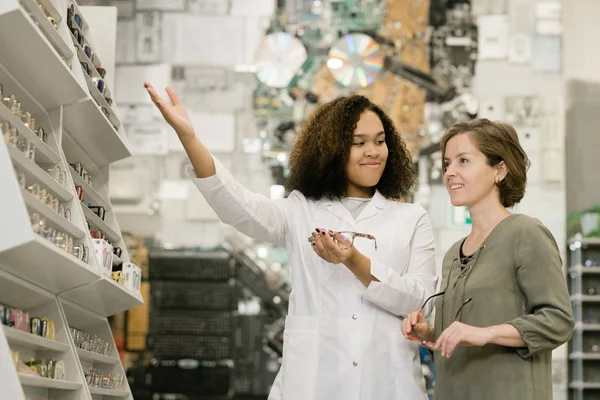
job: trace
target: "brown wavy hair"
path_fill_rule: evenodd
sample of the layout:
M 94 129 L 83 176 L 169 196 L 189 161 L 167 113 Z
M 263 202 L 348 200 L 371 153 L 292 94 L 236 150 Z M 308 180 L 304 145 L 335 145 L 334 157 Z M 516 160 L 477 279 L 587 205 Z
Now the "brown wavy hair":
M 290 154 L 289 164 L 290 172 L 287 182 L 288 191 L 299 190 L 305 197 L 316 199 L 327 198 L 331 199 L 344 197 L 349 185 L 346 169 L 352 144 L 354 131 L 362 113 L 366 111 L 372 111 L 378 115 L 384 127 L 385 139 L 389 154 L 382 176 L 375 187 L 385 198 L 398 199 L 408 194 L 415 183 L 416 175 L 411 162 L 411 158 L 403 140 L 391 120 L 384 111 L 361 94 L 347 97 L 340 97 L 321 106 L 303 123 Z
M 511 207 L 520 202 L 524 196 L 527 182 L 527 173 L 530 163 L 527 155 L 520 144 L 517 132 L 511 125 L 501 122 L 494 122 L 487 119 L 475 119 L 470 121 L 455 123 L 441 139 L 441 150 L 444 157 L 446 147 L 449 140 L 456 135 L 466 133 L 471 134 L 477 147 L 486 157 L 488 165 L 493 167 L 504 161 L 508 171 L 506 177 L 497 184 L 500 196 L 500 201 L 504 207 Z

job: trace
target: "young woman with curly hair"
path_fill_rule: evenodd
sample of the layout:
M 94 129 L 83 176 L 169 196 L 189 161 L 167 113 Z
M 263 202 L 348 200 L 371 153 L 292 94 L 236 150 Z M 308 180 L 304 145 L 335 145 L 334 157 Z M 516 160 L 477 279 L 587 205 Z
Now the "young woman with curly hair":
M 420 206 L 393 201 L 407 194 L 415 179 L 407 150 L 392 122 L 381 109 L 362 96 L 342 97 L 322 106 L 302 126 L 290 157 L 289 197 L 278 202 L 251 192 L 238 183 L 197 138 L 189 118 L 174 92 L 167 88 L 172 104 L 164 101 L 150 85 L 145 84 L 150 96 L 168 123 L 175 129 L 191 161 L 194 171 L 193 180 L 210 205 L 223 221 L 249 236 L 286 247 L 289 257 L 292 291 L 285 325 L 283 363 L 269 396 L 270 400 L 324 400 L 427 399 L 416 343 L 404 341 L 397 328 L 401 319 L 421 304 L 435 290 L 434 240 L 428 216 Z

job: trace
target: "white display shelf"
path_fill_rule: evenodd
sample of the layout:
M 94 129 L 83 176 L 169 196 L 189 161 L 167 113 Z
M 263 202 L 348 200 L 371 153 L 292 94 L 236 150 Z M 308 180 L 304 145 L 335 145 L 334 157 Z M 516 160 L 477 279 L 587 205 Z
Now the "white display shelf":
M 591 303 L 600 302 L 600 295 L 586 295 L 576 294 L 578 295 L 574 295 L 570 296 L 570 300 L 576 302 L 586 302 Z
M 592 237 L 588 238 L 573 238 L 569 240 L 568 240 L 567 244 L 571 245 L 572 244 L 576 243 L 587 244 L 596 245 L 600 245 L 600 238 Z
M 49 174 L 28 158 L 24 153 L 12 146 L 7 146 L 8 151 L 15 166 L 19 171 L 25 173 L 26 181 L 29 185 L 33 181 L 42 184 L 45 189 L 50 192 L 62 202 L 67 202 L 73 199 L 74 196 L 49 175 Z
M 600 331 L 600 324 L 589 324 L 578 322 L 577 324 L 576 322 L 575 328 L 576 330 L 589 331 Z
M 87 99 L 67 106 L 64 110 L 64 126 L 67 131 L 73 134 L 73 139 L 88 155 L 97 166 L 101 167 L 128 157 L 132 154 L 124 140 L 114 128 L 93 99 Z
M 46 219 L 54 228 L 59 230 L 72 236 L 77 243 L 85 234 L 85 231 L 74 225 L 73 223 L 57 213 L 44 203 L 36 198 L 33 194 L 29 192 L 25 189 L 21 189 L 24 200 L 29 209 L 45 217 Z
M 141 295 L 131 292 L 102 274 L 98 267 L 85 219 L 96 229 L 100 229 L 119 247 L 123 243 L 118 223 L 111 212 L 105 223 L 77 199 L 73 183 L 84 188 L 86 202 L 112 209 L 107 192 L 110 163 L 131 156 L 115 104 L 111 108 L 82 68 L 66 22 L 66 2 L 51 0 L 0 0 L 0 78 L 6 93 L 15 95 L 22 105 L 49 134 L 48 144 L 43 142 L 0 102 L 0 118 L 5 119 L 36 147 L 35 161 L 30 160 L 22 153 L 0 141 L 0 191 L 3 196 L 4 211 L 0 218 L 10 229 L 0 230 L 0 303 L 29 312 L 31 316 L 49 318 L 55 322 L 56 342 L 10 328 L 0 327 L 0 388 L 12 400 L 21 400 L 26 397 L 62 400 L 83 400 L 116 398 L 133 399 L 128 384 L 121 390 L 89 388 L 84 379 L 84 367 L 97 364 L 108 373 L 125 375 L 108 321 L 106 317 L 142 304 Z M 117 25 L 116 11 L 110 7 L 98 7 L 88 14 L 82 32 L 94 51 L 93 38 L 98 40 L 102 56 L 111 61 L 105 66 L 110 77 L 114 76 L 114 44 L 105 37 L 114 37 Z M 45 216 L 48 225 L 72 236 L 89 248 L 89 265 L 34 233 L 27 214 L 28 210 Z M 16 373 L 7 344 L 13 345 L 23 359 L 52 357 L 65 363 L 67 375 L 63 381 Z M 72 224 L 18 185 L 13 168 L 24 174 L 28 185 L 37 183 L 71 209 Z M 113 351 L 107 356 L 77 349 L 67 326 L 73 326 L 113 344 Z M 94 178 L 95 187 L 90 186 L 75 174 L 68 175 L 64 185 L 59 184 L 44 170 L 56 165 L 71 170 L 66 162 L 81 162 Z M 59 24 L 56 31 L 37 6 L 39 1 Z M 104 115 L 97 103 L 108 108 L 110 119 Z M 74 4 L 77 13 L 83 18 L 83 9 Z M 123 258 L 127 259 L 127 249 L 123 248 Z M 88 22 L 92 23 L 98 32 L 93 31 Z
M 53 379 L 45 378 L 37 376 L 24 374 L 19 374 L 20 381 L 23 386 L 32 387 L 52 389 L 71 390 L 77 390 L 82 387 L 82 383 L 62 380 Z
M 110 203 L 102 196 L 90 185 L 70 166 L 69 170 L 75 184 L 81 186 L 83 190 L 85 198 L 91 201 L 93 205 L 99 206 L 103 206 L 107 211 L 110 209 Z
M 57 29 L 54 28 L 45 15 L 36 3 L 35 0 L 20 0 L 23 5 L 33 16 L 38 22 L 38 26 L 49 41 L 62 57 L 68 59 L 73 56 L 73 49 L 60 35 Z M 52 1 L 46 1 L 45 4 L 52 4 Z M 49 10 L 50 14 L 55 15 L 52 11 Z M 55 20 L 58 26 L 59 21 Z
M 44 7 L 55 20 L 55 21 L 58 25 L 62 20 L 62 16 L 61 14 L 55 6 L 52 0 L 36 0 L 40 3 L 44 6 Z
M 23 7 L 19 7 L 0 15 L 0 53 L 2 57 L 2 63 L 13 75 L 45 109 L 50 109 L 74 102 L 86 96 L 85 90 L 76 80 L 70 69 L 40 30 Z
M 12 127 L 16 128 L 19 135 L 24 137 L 30 141 L 35 147 L 35 153 L 36 161 L 39 163 L 57 164 L 60 160 L 60 156 L 45 143 L 18 118 L 2 103 L 0 103 L 0 120 L 8 121 Z
M 572 389 L 582 390 L 587 389 L 600 389 L 600 382 L 574 382 L 569 384 L 569 387 Z
M 17 329 L 4 326 L 4 332 L 9 344 L 16 345 L 34 350 L 48 352 L 66 352 L 70 346 L 66 344 L 53 340 L 48 339 L 25 332 Z
M 130 392 L 121 390 L 105 389 L 93 387 L 89 387 L 90 393 L 93 395 L 111 396 L 114 397 L 124 397 L 129 396 Z
M 588 353 L 574 352 L 576 353 L 572 353 L 569 355 L 569 359 L 574 360 L 600 360 L 600 354 L 596 353 Z
M 86 361 L 96 363 L 112 365 L 116 364 L 120 362 L 120 360 L 116 358 L 104 355 L 89 351 L 81 349 L 82 348 L 77 348 L 77 353 L 80 359 Z
M 93 267 L 79 260 L 38 235 L 33 234 L 33 240 L 21 246 L 7 250 L 0 254 L 2 262 L 1 268 L 52 293 L 57 294 L 99 279 L 99 272 Z M 90 258 L 94 256 L 90 254 Z
M 143 304 L 143 300 L 140 293 L 134 293 L 103 274 L 102 278 L 86 285 L 81 287 L 75 288 L 61 294 L 62 297 L 86 308 L 104 317 L 107 317 Z
M 121 241 L 121 235 L 116 230 L 109 226 L 106 222 L 101 219 L 91 210 L 85 204 L 81 203 L 82 208 L 86 219 L 92 227 L 93 229 L 97 229 L 101 230 L 114 245 Z
M 115 114 L 113 110 L 111 105 L 109 105 L 105 98 L 98 88 L 94 83 L 91 77 L 84 71 L 85 80 L 91 95 L 97 103 L 100 106 L 104 107 L 109 112 L 109 116 L 108 120 L 114 124 L 118 128 L 121 123 Z
M 568 270 L 569 273 L 593 274 L 600 274 L 600 267 L 585 267 L 580 265 L 576 265 Z

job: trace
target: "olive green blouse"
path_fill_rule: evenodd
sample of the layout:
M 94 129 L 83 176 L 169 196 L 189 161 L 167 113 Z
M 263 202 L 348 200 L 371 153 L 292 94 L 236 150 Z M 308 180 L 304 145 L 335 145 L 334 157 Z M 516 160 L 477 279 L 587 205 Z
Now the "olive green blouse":
M 480 247 L 465 264 L 461 264 L 460 249 L 464 239 L 454 244 L 444 256 L 441 287 L 446 293 L 436 299 L 435 334 L 436 338 L 450 325 L 460 307 L 468 298 L 473 298 L 464 307 L 457 320 L 469 325 L 481 327 L 503 324 L 513 325 L 520 333 L 527 346 L 522 348 L 513 348 L 491 344 L 481 347 L 458 346 L 450 358 L 441 357 L 440 352 L 435 352 L 434 359 L 437 372 L 434 395 L 436 400 L 547 400 L 552 398 L 551 362 L 552 350 L 567 341 L 572 335 L 574 324 L 571 305 L 557 245 L 551 233 L 539 220 L 520 214 L 512 214 L 498 224 Z

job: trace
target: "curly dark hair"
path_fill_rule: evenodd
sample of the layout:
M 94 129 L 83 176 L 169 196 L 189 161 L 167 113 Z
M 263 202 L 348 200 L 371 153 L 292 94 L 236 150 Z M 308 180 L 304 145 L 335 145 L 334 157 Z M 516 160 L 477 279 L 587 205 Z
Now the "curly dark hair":
M 362 113 L 369 110 L 377 114 L 383 124 L 388 154 L 387 163 L 381 178 L 375 187 L 385 198 L 398 199 L 408 194 L 416 179 L 416 174 L 412 166 L 411 158 L 405 144 L 390 118 L 386 115 L 384 111 L 361 94 L 347 97 L 340 97 L 321 106 L 303 123 L 291 152 L 289 162 L 290 172 L 287 183 L 288 191 L 299 190 L 305 197 L 316 199 L 327 198 L 332 199 L 344 197 L 349 184 L 346 169 L 353 140 L 353 134 Z

